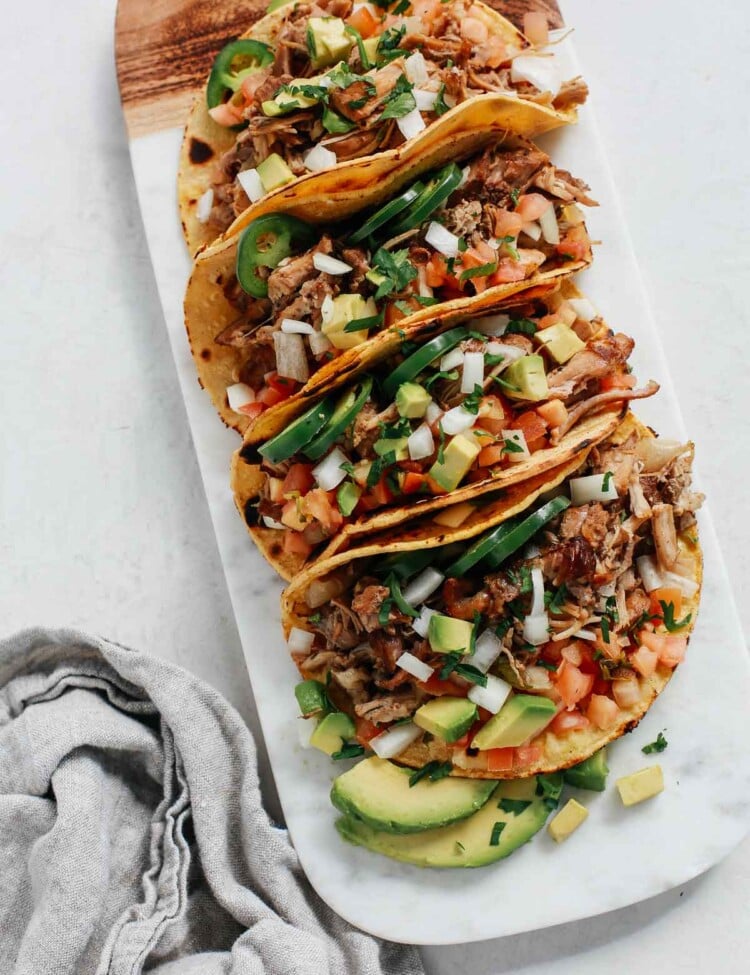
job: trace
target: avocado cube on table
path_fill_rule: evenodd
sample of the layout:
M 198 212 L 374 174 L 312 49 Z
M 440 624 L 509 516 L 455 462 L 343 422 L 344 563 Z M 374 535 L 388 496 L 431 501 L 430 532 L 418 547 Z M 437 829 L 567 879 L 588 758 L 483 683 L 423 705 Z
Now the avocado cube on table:
M 625 806 L 632 806 L 655 796 L 664 790 L 663 772 L 660 765 L 654 765 L 640 770 L 617 780 L 616 785 L 622 801 Z
M 568 838 L 588 817 L 588 809 L 572 797 L 566 804 L 552 819 L 548 826 L 548 833 L 558 844 Z

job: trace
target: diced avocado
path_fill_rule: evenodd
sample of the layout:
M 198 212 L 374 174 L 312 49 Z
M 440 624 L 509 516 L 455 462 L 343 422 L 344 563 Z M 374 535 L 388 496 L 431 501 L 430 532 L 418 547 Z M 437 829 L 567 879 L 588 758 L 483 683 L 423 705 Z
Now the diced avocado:
M 274 117 L 317 105 L 319 101 L 318 98 L 303 94 L 300 90 L 292 90 L 301 86 L 315 86 L 319 84 L 320 77 L 306 79 L 295 79 L 284 85 L 277 91 L 272 100 L 263 101 L 261 108 L 266 117 Z
M 664 791 L 663 771 L 660 765 L 654 765 L 640 770 L 629 775 L 616 780 L 616 785 L 622 801 L 625 806 L 631 806 L 646 800 Z
M 300 710 L 301 714 L 305 716 L 315 715 L 328 710 L 329 706 L 325 688 L 323 684 L 315 680 L 303 680 L 295 686 L 294 691 Z
M 367 272 L 365 276 L 368 281 L 377 287 L 381 284 L 386 280 L 386 276 L 380 272 L 375 269 L 372 269 Z
M 362 492 L 361 488 L 350 481 L 344 481 L 337 490 L 337 502 L 340 512 L 344 517 L 348 517 L 354 510 L 358 502 Z
M 420 384 L 412 382 L 404 382 L 398 389 L 396 395 L 396 406 L 400 416 L 412 419 L 423 417 L 432 398 L 429 392 Z
M 321 719 L 310 738 L 310 744 L 327 754 L 332 755 L 340 750 L 345 742 L 354 736 L 355 732 L 354 724 L 348 716 L 341 712 L 335 712 L 326 715 Z
M 280 105 L 274 100 L 267 100 L 262 102 L 261 107 L 263 114 L 267 117 L 275 117 L 281 115 L 283 111 Z
M 609 770 L 606 761 L 606 746 L 582 762 L 564 771 L 564 779 L 567 784 L 580 788 L 592 791 L 604 791 Z
M 374 36 L 364 40 L 364 49 L 367 57 L 370 63 L 374 64 L 376 60 L 380 41 L 380 35 Z
M 271 0 L 266 9 L 266 13 L 271 13 L 276 10 L 292 1 L 290 0 Z
M 392 453 L 395 454 L 397 460 L 404 460 L 408 458 L 408 446 L 406 437 L 398 438 L 384 438 L 380 439 L 374 443 L 373 448 L 375 452 L 378 456 L 384 456 Z
M 442 462 L 438 460 L 432 466 L 429 472 L 430 476 L 446 491 L 453 491 L 465 476 L 481 450 L 480 440 L 472 436 L 464 434 L 455 435 L 444 450 Z
M 336 348 L 347 349 L 358 345 L 367 340 L 369 331 L 365 329 L 349 332 L 345 332 L 345 326 L 353 320 L 377 316 L 377 309 L 374 299 L 370 298 L 366 299 L 358 294 L 345 293 L 332 299 L 330 309 L 323 312 L 322 331 Z
M 342 60 L 346 59 L 355 41 L 353 37 L 345 31 L 346 25 L 342 19 L 331 17 L 311 17 L 308 22 L 307 37 L 307 43 L 313 68 L 318 68 L 332 65 Z
M 350 816 L 341 817 L 335 824 L 341 836 L 348 841 L 394 859 L 424 867 L 481 867 L 505 858 L 531 839 L 544 825 L 551 810 L 542 797 L 534 798 L 521 813 L 505 812 L 497 805 L 506 795 L 510 783 L 500 783 L 491 797 L 481 808 L 467 819 L 443 827 L 405 835 L 382 831 Z
M 585 348 L 585 344 L 577 335 L 571 327 L 562 322 L 558 322 L 535 333 L 534 338 L 545 347 L 558 364 L 562 364 L 568 361 L 575 354 Z
M 558 844 L 568 838 L 588 817 L 588 809 L 572 797 L 566 804 L 553 818 L 548 826 L 548 833 Z
M 467 698 L 459 698 L 447 696 L 442 696 L 430 700 L 418 708 L 414 715 L 414 723 L 448 743 L 456 741 L 464 735 L 475 721 L 477 716 L 477 707 Z
M 430 617 L 428 628 L 428 640 L 433 651 L 439 653 L 450 653 L 457 652 L 465 654 L 469 652 L 473 628 L 472 622 L 461 620 L 436 613 Z
M 335 779 L 331 792 L 331 801 L 346 816 L 388 833 L 413 833 L 446 825 L 470 816 L 484 805 L 498 784 L 494 781 L 474 780 L 449 776 L 433 783 L 425 777 L 410 787 L 409 780 L 414 771 L 375 757 L 362 761 Z
M 294 176 L 291 170 L 282 158 L 277 153 L 273 153 L 257 165 L 257 171 L 262 183 L 265 192 L 269 192 L 293 180 Z
M 510 398 L 536 402 L 548 398 L 549 392 L 542 356 L 536 354 L 523 356 L 515 360 L 503 373 L 504 384 L 503 389 L 504 394 Z
M 505 747 L 514 747 L 522 745 L 546 726 L 556 713 L 556 706 L 549 698 L 533 695 L 513 694 L 498 712 L 477 732 L 472 741 L 472 746 L 481 750 Z

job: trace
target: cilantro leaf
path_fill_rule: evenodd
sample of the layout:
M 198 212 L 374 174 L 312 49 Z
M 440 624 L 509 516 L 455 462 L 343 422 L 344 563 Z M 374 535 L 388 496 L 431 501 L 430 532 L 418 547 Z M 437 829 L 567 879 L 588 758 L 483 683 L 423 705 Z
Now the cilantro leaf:
M 497 262 L 491 262 L 479 266 L 468 268 L 461 272 L 459 276 L 459 280 L 463 281 L 477 277 L 482 277 L 487 276 L 493 273 L 497 270 Z
M 655 741 L 643 746 L 641 750 L 644 754 L 661 753 L 667 748 L 668 742 L 661 731 L 659 732 Z
M 533 321 L 527 318 L 522 318 L 509 321 L 504 334 L 516 334 L 533 335 L 538 331 L 537 326 Z
M 384 316 L 382 312 L 375 315 L 351 320 L 344 328 L 344 332 L 354 332 L 368 329 L 380 326 L 382 324 Z
M 482 386 L 477 383 L 471 393 L 466 396 L 462 404 L 463 408 L 469 413 L 476 415 L 478 414 L 480 405 L 484 394 Z
M 444 114 L 450 109 L 445 100 L 445 95 L 446 87 L 444 83 L 442 83 L 438 91 L 434 106 L 434 111 L 437 116 Z
M 493 826 L 489 843 L 490 846 L 499 846 L 500 838 L 502 832 L 505 827 L 506 823 L 498 820 Z
M 385 277 L 379 285 L 374 296 L 376 300 L 392 293 L 404 291 L 408 284 L 417 277 L 418 272 L 408 259 L 408 249 L 402 249 L 392 252 L 380 247 L 371 260 L 373 268 Z
M 506 798 L 502 798 L 497 806 L 504 811 L 516 815 L 520 814 L 531 805 L 531 800 L 522 800 Z
M 692 613 L 688 613 L 682 620 L 675 620 L 674 615 L 675 608 L 673 603 L 667 603 L 664 601 L 660 600 L 660 604 L 663 612 L 663 621 L 666 628 L 670 633 L 681 629 L 688 625 L 692 618 Z
M 416 108 L 416 102 L 413 93 L 413 85 L 402 73 L 385 101 L 385 107 L 380 117 L 382 121 L 391 118 L 401 118 L 408 114 Z
M 424 778 L 428 778 L 432 782 L 436 782 L 450 775 L 453 767 L 451 762 L 441 762 L 438 760 L 434 760 L 427 763 L 426 765 L 410 774 L 409 779 L 409 786 L 412 787 Z
M 364 748 L 361 744 L 355 743 L 344 743 L 341 749 L 331 755 L 332 760 L 341 760 L 354 758 L 362 756 L 364 753 Z

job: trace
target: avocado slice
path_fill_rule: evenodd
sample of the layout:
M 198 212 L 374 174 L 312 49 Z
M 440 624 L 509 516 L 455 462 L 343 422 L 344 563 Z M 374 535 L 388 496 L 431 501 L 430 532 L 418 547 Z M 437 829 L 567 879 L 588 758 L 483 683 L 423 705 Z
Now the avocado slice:
M 271 153 L 267 158 L 257 165 L 257 171 L 264 189 L 267 193 L 293 180 L 294 175 L 289 167 L 279 154 L 275 153 Z
M 477 706 L 466 698 L 442 696 L 430 700 L 418 708 L 414 715 L 414 723 L 448 743 L 456 741 L 464 735 L 475 721 L 477 716 Z
M 559 365 L 565 363 L 575 354 L 585 348 L 585 344 L 570 326 L 561 321 L 536 332 L 533 338 L 543 345 Z
M 435 462 L 428 473 L 446 492 L 454 491 L 464 477 L 481 450 L 481 445 L 478 439 L 472 436 L 464 434 L 457 434 L 443 450 L 443 459 Z
M 556 705 L 549 698 L 533 695 L 513 694 L 498 712 L 477 732 L 472 741 L 472 746 L 481 750 L 505 747 L 515 747 L 523 744 L 543 729 L 553 718 L 557 710 Z
M 508 398 L 538 402 L 545 399 L 550 395 L 542 356 L 535 354 L 523 356 L 517 359 L 504 371 L 503 376 L 504 383 L 503 392 Z
M 606 746 L 592 756 L 572 767 L 564 771 L 564 779 L 567 784 L 583 789 L 594 791 L 605 791 L 606 781 L 609 770 L 606 761 Z
M 423 417 L 432 398 L 430 394 L 422 385 L 412 382 L 405 382 L 399 388 L 396 394 L 396 406 L 400 416 L 412 419 Z
M 335 712 L 326 715 L 321 719 L 310 737 L 310 745 L 329 755 L 333 754 L 341 750 L 345 742 L 354 736 L 355 732 L 354 724 L 348 716 L 341 712 Z
M 362 761 L 335 779 L 331 792 L 331 801 L 345 816 L 347 820 L 378 832 L 410 834 L 446 825 L 471 816 L 487 802 L 497 784 L 493 781 L 448 777 L 432 783 L 425 777 L 410 787 L 409 780 L 414 771 L 376 757 L 372 757 Z
M 457 652 L 465 654 L 469 652 L 473 630 L 473 623 L 436 613 L 430 617 L 428 628 L 428 639 L 431 649 L 437 653 L 452 653 Z
M 498 807 L 503 798 L 511 798 L 508 792 L 511 783 L 499 783 L 489 800 L 469 818 L 453 824 L 408 835 L 400 835 L 375 829 L 370 825 L 347 815 L 337 821 L 336 826 L 341 836 L 348 841 L 397 860 L 425 867 L 479 867 L 495 862 L 508 856 L 534 836 L 544 825 L 550 812 L 550 804 L 542 796 L 535 796 L 520 813 L 507 812 Z

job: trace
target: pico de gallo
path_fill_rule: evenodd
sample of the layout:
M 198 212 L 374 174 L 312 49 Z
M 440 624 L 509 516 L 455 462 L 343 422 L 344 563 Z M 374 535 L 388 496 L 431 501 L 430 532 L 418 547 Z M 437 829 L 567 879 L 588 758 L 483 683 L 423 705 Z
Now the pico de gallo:
M 416 136 L 450 108 L 477 95 L 501 92 L 569 114 L 587 99 L 587 87 L 580 77 L 566 81 L 549 40 L 546 17 L 538 12 L 527 15 L 524 35 L 506 22 L 500 32 L 496 15 L 482 4 L 462 1 L 446 3 L 439 0 L 399 0 L 395 3 L 353 3 L 349 0 L 318 0 L 314 3 L 289 3 L 278 15 L 281 19 L 270 40 L 243 38 L 229 43 L 216 58 L 207 87 L 207 109 L 214 122 L 237 133 L 233 146 L 217 160 L 211 185 L 198 205 L 198 218 L 222 233 L 250 203 L 298 176 L 401 145 Z
M 452 494 L 461 486 L 491 482 L 506 468 L 532 464 L 537 453 L 555 445 L 586 415 L 616 403 L 651 395 L 659 388 L 654 382 L 639 390 L 627 364 L 634 340 L 605 327 L 590 301 L 582 296 L 565 298 L 560 290 L 542 299 L 526 300 L 499 314 L 466 322 L 416 347 L 404 342 L 401 353 L 377 370 L 319 402 L 257 449 L 249 444 L 242 456 L 248 461 L 261 463 L 265 476 L 257 506 L 245 512 L 246 519 L 282 533 L 284 552 L 306 557 L 351 521 L 386 507 L 409 505 L 414 499 Z M 448 509 L 442 517 L 455 524 L 472 510 L 469 504 Z
M 692 446 L 633 433 L 621 442 L 614 439 L 593 449 L 582 468 L 530 508 L 468 540 L 430 549 L 418 548 L 357 559 L 330 572 L 314 574 L 290 590 L 297 623 L 289 635 L 289 649 L 306 682 L 324 682 L 327 699 L 352 718 L 358 743 L 383 758 L 396 758 L 413 743 L 429 743 L 431 756 L 451 762 L 456 769 L 478 769 L 509 778 L 541 762 L 559 760 L 561 739 L 568 742 L 567 757 L 578 748 L 592 750 L 640 716 L 674 668 L 683 660 L 698 603 L 700 559 L 694 513 L 703 500 L 691 487 Z
M 236 275 L 222 285 L 226 297 L 238 315 L 214 340 L 237 351 L 236 381 L 226 389 L 230 409 L 251 419 L 299 390 L 326 363 L 359 346 L 384 329 L 405 327 L 414 314 L 456 299 L 477 296 L 496 286 L 526 280 L 561 267 L 575 269 L 590 259 L 590 244 L 579 203 L 592 204 L 584 184 L 551 164 L 548 156 L 529 142 L 517 140 L 488 147 L 461 167 L 454 162 L 410 185 L 378 209 L 331 228 L 314 227 L 289 214 L 269 213 L 250 222 L 237 240 Z

